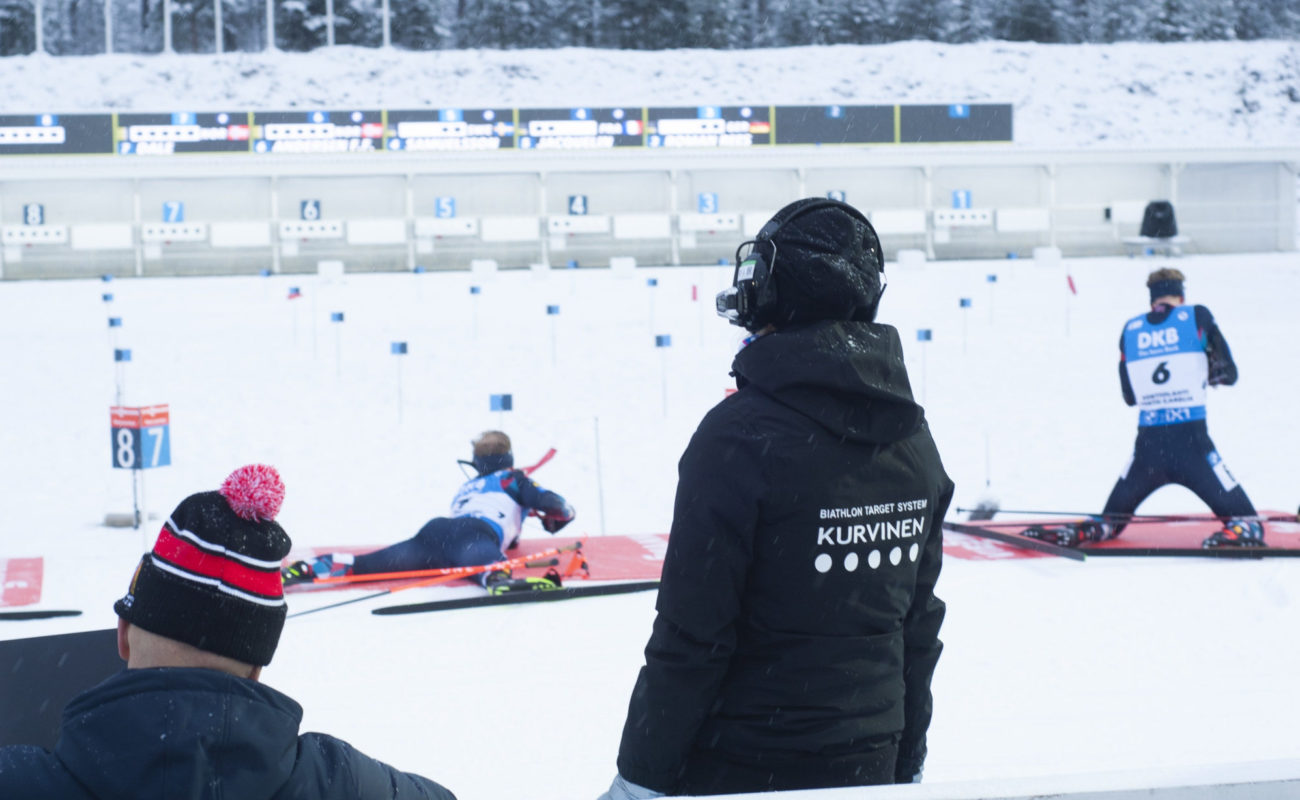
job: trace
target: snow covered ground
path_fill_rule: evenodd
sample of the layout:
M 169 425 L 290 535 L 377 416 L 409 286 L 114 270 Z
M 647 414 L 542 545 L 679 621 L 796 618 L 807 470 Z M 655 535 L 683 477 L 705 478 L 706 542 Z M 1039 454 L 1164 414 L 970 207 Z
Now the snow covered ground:
M 554 445 L 560 454 L 536 476 L 577 505 L 579 534 L 666 532 L 669 525 L 676 459 L 702 413 L 722 397 L 739 334 L 709 309 L 727 269 L 643 269 L 628 280 L 603 272 L 504 273 L 484 282 L 465 274 L 351 276 L 333 285 L 302 277 L 0 282 L 0 473 L 6 510 L 0 518 L 0 558 L 45 556 L 44 608 L 84 608 L 81 618 L 0 624 L 3 638 L 107 627 L 136 560 L 157 531 L 102 528 L 103 515 L 132 508 L 128 473 L 109 468 L 108 411 L 117 390 L 111 347 L 133 349 L 123 373 L 127 404 L 170 403 L 173 466 L 145 472 L 146 507 L 164 516 L 188 493 L 215 488 L 234 466 L 261 460 L 279 467 L 289 488 L 281 520 L 299 546 L 378 545 L 406 537 L 446 507 L 473 434 L 498 425 L 511 432 L 521 462 Z M 721 103 L 1014 102 L 1018 147 L 1294 146 L 1300 126 L 1300 46 L 1291 41 L 1242 44 L 1076 46 L 907 44 L 722 53 L 465 52 L 420 54 L 341 48 L 306 56 L 0 58 L 5 112 L 333 107 Z M 1290 559 L 1259 563 L 1133 560 L 973 562 L 949 559 L 939 589 L 949 603 L 926 780 L 930 783 L 1294 758 L 1300 566 Z M 628 595 L 556 605 L 379 618 L 364 603 L 291 621 L 266 681 L 304 702 L 307 727 L 341 735 L 372 755 L 441 780 L 463 798 L 593 798 L 610 779 L 624 712 L 653 613 L 653 595 Z M 1007 508 L 1097 510 L 1130 452 L 1135 422 L 1116 387 L 1116 343 L 1122 322 L 1145 306 L 1144 274 L 1164 260 L 1070 260 L 1060 269 L 1019 261 L 950 262 L 891 272 L 881 319 L 901 328 L 910 370 L 964 507 L 992 494 Z M 1261 510 L 1297 507 L 1294 459 L 1300 440 L 1288 403 L 1297 392 L 1294 307 L 1300 276 L 1295 254 L 1181 258 L 1190 299 L 1213 308 L 1241 366 L 1241 383 L 1212 393 L 1209 425 L 1222 454 Z M 1191 494 L 1171 487 L 1154 496 L 1143 511 L 1200 511 Z M 489 394 L 513 393 L 514 411 L 490 412 Z M 408 341 L 409 356 L 392 356 L 390 342 Z M 654 335 L 667 333 L 673 347 L 654 348 Z
M 739 331 L 712 315 L 708 302 L 730 273 L 714 268 L 645 269 L 624 280 L 604 271 L 511 272 L 483 282 L 467 274 L 365 275 L 326 285 L 300 276 L 0 283 L 0 373 L 6 376 L 1 477 L 8 502 L 0 528 L 0 557 L 45 556 L 44 607 L 84 608 L 75 619 L 1 624 L 4 638 L 107 627 L 135 561 L 157 531 L 102 528 L 104 513 L 131 510 L 129 474 L 109 468 L 108 411 L 116 390 L 112 346 L 133 349 L 123 377 L 127 404 L 170 403 L 173 465 L 145 472 L 147 508 L 166 515 L 187 493 L 214 488 L 233 467 L 257 460 L 277 465 L 289 488 L 280 519 L 299 546 L 386 543 L 409 535 L 449 502 L 471 435 L 499 424 L 512 434 L 521 462 L 555 446 L 559 454 L 536 477 L 575 502 L 578 534 L 664 532 L 669 527 L 676 459 L 703 411 L 722 397 Z M 1300 659 L 1300 565 L 1290 558 L 1258 563 L 1132 560 L 978 562 L 949 559 L 939 588 L 949 605 L 927 776 L 929 783 L 1293 758 L 1292 727 L 1300 708 L 1293 672 Z M 550 605 L 380 618 L 364 603 L 291 620 L 266 681 L 304 702 L 307 727 L 341 735 L 373 755 L 442 780 L 463 798 L 594 798 L 611 777 L 623 715 L 653 614 L 653 594 Z M 902 330 L 909 367 L 964 507 L 991 493 L 1007 507 L 1096 510 L 1130 452 L 1135 421 L 1115 385 L 1116 340 L 1123 320 L 1143 309 L 1145 273 L 1163 260 L 1074 260 L 1057 269 L 1022 261 L 952 262 L 892 272 L 881 318 Z M 1293 304 L 1300 282 L 1294 254 L 1182 258 L 1190 300 L 1213 308 L 1241 366 L 1241 382 L 1211 396 L 1210 429 L 1228 463 L 1260 509 L 1296 508 L 1293 460 L 1300 438 L 1284 399 L 1296 393 Z M 1154 496 L 1144 511 L 1199 511 L 1191 494 L 1171 487 Z M 514 411 L 490 412 L 493 393 L 513 393 Z M 408 356 L 391 355 L 391 341 L 408 341 Z M 653 347 L 662 332 L 673 336 L 670 349 Z M 917 328 L 932 328 L 932 342 L 917 342 Z M 124 320 L 114 340 L 106 316 Z M 1067 268 L 1080 293 L 1067 290 Z

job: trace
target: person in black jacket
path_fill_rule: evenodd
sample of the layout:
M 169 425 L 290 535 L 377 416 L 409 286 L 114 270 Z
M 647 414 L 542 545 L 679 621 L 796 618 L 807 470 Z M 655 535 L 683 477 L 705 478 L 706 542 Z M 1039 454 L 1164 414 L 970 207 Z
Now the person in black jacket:
M 931 680 L 942 647 L 938 635 L 946 606 L 933 593 L 942 561 L 941 523 L 954 493 L 920 407 L 912 397 L 897 330 L 873 321 L 883 287 L 883 259 L 876 233 L 863 215 L 845 203 L 809 198 L 783 208 L 738 252 L 734 285 L 718 296 L 719 313 L 755 333 L 732 362 L 738 390 L 707 413 L 681 457 L 674 514 L 652 632 L 630 702 L 609 800 L 880 784 L 920 780 L 932 707 Z
M 6 800 L 219 800 L 455 800 L 453 794 L 433 781 L 395 769 L 362 754 L 343 741 L 321 733 L 298 734 L 303 709 L 289 697 L 258 682 L 262 668 L 272 659 L 287 614 L 278 568 L 292 543 L 274 519 L 283 497 L 283 485 L 274 468 L 252 464 L 234 471 L 217 491 L 191 495 L 169 516 L 151 552 L 142 556 L 127 594 L 113 606 L 118 616 L 118 649 L 128 668 L 71 700 L 64 710 L 59 738 L 52 752 L 33 746 L 0 747 L 0 796 Z

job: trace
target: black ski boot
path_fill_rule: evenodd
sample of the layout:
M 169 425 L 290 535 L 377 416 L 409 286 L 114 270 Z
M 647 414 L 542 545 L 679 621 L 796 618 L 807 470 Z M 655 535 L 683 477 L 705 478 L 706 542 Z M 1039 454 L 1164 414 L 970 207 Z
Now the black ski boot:
M 1085 542 L 1098 542 L 1110 538 L 1110 526 L 1106 523 L 1094 521 L 1084 521 L 1045 525 L 1033 525 L 1020 532 L 1024 536 L 1064 547 L 1074 548 Z

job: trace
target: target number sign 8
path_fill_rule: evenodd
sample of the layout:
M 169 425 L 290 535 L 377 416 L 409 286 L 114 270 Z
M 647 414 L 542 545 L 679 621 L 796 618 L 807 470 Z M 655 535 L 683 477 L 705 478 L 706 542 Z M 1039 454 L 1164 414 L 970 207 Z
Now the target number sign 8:
M 115 406 L 110 408 L 111 425 L 112 467 L 123 469 L 148 469 L 170 465 L 169 406 L 164 404 L 142 407 L 127 407 Z

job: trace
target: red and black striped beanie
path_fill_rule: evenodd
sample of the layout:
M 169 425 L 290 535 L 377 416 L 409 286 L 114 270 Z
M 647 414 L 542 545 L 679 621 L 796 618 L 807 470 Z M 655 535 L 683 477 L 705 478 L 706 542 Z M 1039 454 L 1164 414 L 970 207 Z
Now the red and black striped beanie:
M 197 493 L 182 501 L 165 523 L 151 552 L 142 556 L 127 594 L 113 606 L 120 618 L 147 631 L 249 664 L 267 666 L 276 648 L 287 613 L 280 573 L 281 562 L 291 548 L 291 539 L 274 519 L 284 498 L 284 486 L 275 468 L 257 463 L 236 469 L 217 491 Z

